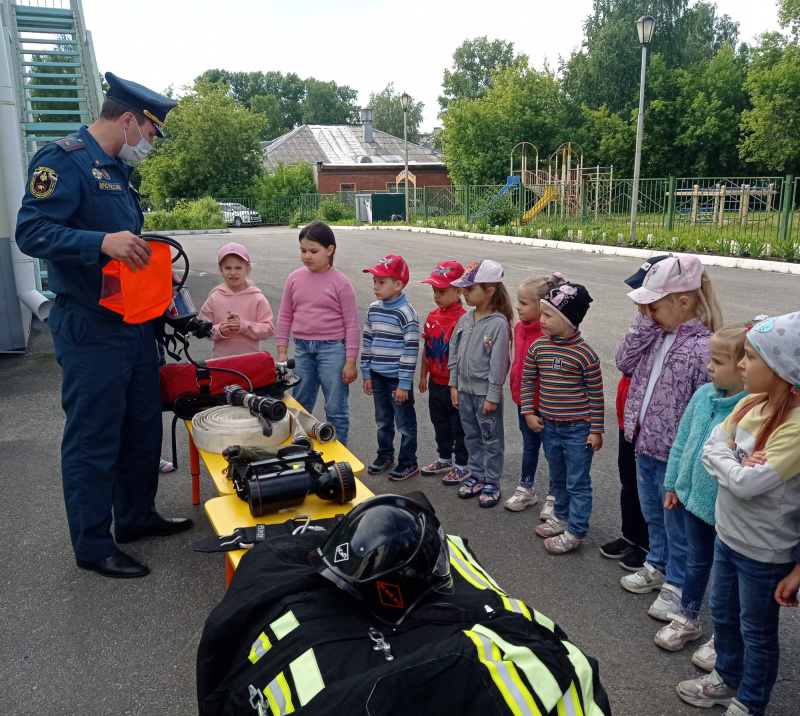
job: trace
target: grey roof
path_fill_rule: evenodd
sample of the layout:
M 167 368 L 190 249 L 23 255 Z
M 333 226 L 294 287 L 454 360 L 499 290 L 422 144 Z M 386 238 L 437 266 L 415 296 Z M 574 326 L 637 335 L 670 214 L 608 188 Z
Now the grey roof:
M 313 164 L 321 161 L 326 165 L 381 164 L 404 164 L 404 140 L 373 128 L 373 142 L 368 143 L 363 140 L 361 125 L 340 125 L 302 125 L 276 139 L 264 149 L 265 167 L 268 172 L 273 172 L 279 163 L 291 165 L 303 160 Z M 441 165 L 440 159 L 427 148 L 408 142 L 408 165 L 432 164 Z

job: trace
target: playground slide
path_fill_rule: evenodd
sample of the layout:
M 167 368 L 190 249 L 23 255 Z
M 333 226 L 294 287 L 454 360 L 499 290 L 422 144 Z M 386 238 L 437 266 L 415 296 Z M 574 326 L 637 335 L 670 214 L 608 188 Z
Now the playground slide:
M 542 197 L 523 217 L 523 222 L 527 222 L 542 210 L 551 201 L 557 201 L 560 199 L 560 195 L 555 193 L 554 192 L 552 187 L 547 187 Z

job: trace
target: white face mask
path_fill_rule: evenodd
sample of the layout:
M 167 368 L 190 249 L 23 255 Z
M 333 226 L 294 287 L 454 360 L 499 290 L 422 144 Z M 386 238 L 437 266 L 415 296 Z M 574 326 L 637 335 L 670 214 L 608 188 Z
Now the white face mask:
M 140 141 L 134 146 L 128 145 L 126 130 L 123 128 L 125 138 L 125 142 L 119 152 L 118 157 L 128 162 L 133 163 L 139 162 L 145 159 L 154 146 L 146 140 L 141 133 L 141 129 L 137 122 L 137 128 L 140 132 Z

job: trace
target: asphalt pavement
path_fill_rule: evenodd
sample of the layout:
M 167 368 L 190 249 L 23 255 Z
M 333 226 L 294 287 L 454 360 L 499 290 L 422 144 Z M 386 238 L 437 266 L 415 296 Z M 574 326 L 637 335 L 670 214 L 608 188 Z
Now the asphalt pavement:
M 191 543 L 213 533 L 201 507 L 192 507 L 186 430 L 178 428 L 179 470 L 163 476 L 156 504 L 164 514 L 194 517 L 194 530 L 169 538 L 148 538 L 125 548 L 153 569 L 149 577 L 136 580 L 109 580 L 76 568 L 69 541 L 61 490 L 59 452 L 64 419 L 60 404 L 60 372 L 47 326 L 35 321 L 27 354 L 0 356 L 0 472 L 2 479 L 0 568 L 5 575 L 0 604 L 0 715 L 16 716 L 196 714 L 195 655 L 205 618 L 224 594 L 224 556 L 193 553 Z M 442 260 L 470 261 L 489 257 L 503 264 L 510 293 L 527 277 L 561 271 L 568 279 L 586 285 L 594 299 L 582 333 L 601 358 L 605 386 L 607 438 L 593 465 L 594 506 L 589 534 L 579 551 L 556 557 L 548 555 L 533 529 L 538 523 L 538 506 L 521 513 L 479 508 L 477 501 L 462 501 L 436 478 L 415 477 L 404 484 L 366 475 L 362 479 L 375 493 L 425 490 L 447 531 L 465 536 L 500 586 L 556 621 L 582 650 L 599 659 L 601 676 L 616 716 L 703 714 L 677 699 L 675 683 L 702 674 L 689 662 L 694 646 L 676 654 L 662 651 L 652 641 L 661 624 L 645 614 L 654 595 L 631 595 L 618 585 L 625 572 L 597 551 L 601 543 L 618 536 L 619 519 L 614 398 L 618 375 L 613 361 L 618 342 L 636 315 L 622 281 L 640 266 L 636 259 L 483 242 L 428 234 L 338 231 L 336 265 L 355 285 L 362 320 L 373 297 L 371 276 L 360 272 L 386 254 L 401 254 L 409 263 L 412 278 L 406 293 L 422 319 L 434 307 L 430 286 L 418 283 Z M 245 244 L 251 252 L 254 279 L 278 314 L 285 277 L 300 266 L 297 231 L 283 228 L 235 229 L 230 235 L 181 237 L 191 260 L 190 291 L 198 307 L 220 279 L 216 266 L 216 249 L 231 239 Z M 778 314 L 799 308 L 800 292 L 796 276 L 711 267 L 709 271 L 727 321 L 747 320 L 760 313 Z M 797 716 L 800 614 L 785 608 L 781 623 L 782 664 L 768 715 Z M 372 400 L 362 393 L 360 378 L 351 388 L 351 451 L 366 463 L 375 456 L 376 444 Z M 507 390 L 504 499 L 513 493 L 521 465 L 521 444 L 514 407 Z M 417 395 L 420 463 L 435 459 L 435 445 L 424 396 Z M 217 496 L 206 473 L 201 478 L 201 501 Z M 193 341 L 192 355 L 210 358 L 210 343 Z M 542 455 L 536 483 L 547 486 L 547 466 Z M 169 452 L 168 432 L 171 415 L 165 414 L 164 455 Z M 710 636 L 711 621 L 705 610 L 701 621 Z M 274 351 L 274 337 L 265 346 Z

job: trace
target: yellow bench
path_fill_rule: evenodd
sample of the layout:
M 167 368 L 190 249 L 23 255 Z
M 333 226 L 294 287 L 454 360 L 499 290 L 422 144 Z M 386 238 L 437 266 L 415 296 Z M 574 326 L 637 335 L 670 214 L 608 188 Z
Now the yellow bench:
M 340 505 L 322 500 L 312 494 L 299 506 L 255 518 L 250 513 L 248 504 L 236 495 L 231 482 L 224 473 L 228 463 L 221 455 L 198 450 L 193 442 L 191 421 L 185 421 L 190 434 L 190 466 L 192 477 L 193 504 L 200 504 L 199 489 L 200 458 L 202 458 L 220 496 L 209 500 L 205 504 L 205 511 L 217 535 L 231 535 L 236 528 L 254 526 L 258 524 L 276 524 L 301 516 L 308 516 L 313 521 L 348 512 L 354 505 L 374 495 L 358 478 L 364 471 L 364 465 L 339 441 L 323 444 L 313 441 L 313 448 L 320 451 L 326 461 L 349 462 L 356 476 L 357 496 L 351 503 Z M 226 552 L 226 585 L 229 584 L 234 572 L 246 550 Z M 287 397 L 284 401 L 288 406 L 299 407 L 298 403 L 292 398 Z

